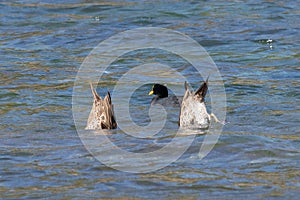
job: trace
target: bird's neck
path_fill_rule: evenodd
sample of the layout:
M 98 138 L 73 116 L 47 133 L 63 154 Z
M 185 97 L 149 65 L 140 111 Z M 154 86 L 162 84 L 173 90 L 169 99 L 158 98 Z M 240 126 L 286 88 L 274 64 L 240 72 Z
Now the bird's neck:
M 160 98 L 164 98 L 168 97 L 168 93 L 164 93 L 166 94 L 161 94 L 157 96 Z

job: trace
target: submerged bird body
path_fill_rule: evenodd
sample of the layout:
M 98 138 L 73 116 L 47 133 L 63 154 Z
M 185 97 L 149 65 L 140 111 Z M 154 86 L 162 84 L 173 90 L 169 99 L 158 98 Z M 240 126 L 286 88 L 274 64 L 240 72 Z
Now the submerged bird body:
M 107 94 L 104 98 L 102 101 L 102 99 L 97 93 L 95 89 L 93 88 L 92 84 L 90 84 L 94 99 L 92 109 L 89 115 L 86 128 L 84 128 L 88 130 L 103 129 L 113 129 L 117 128 L 117 124 L 115 118 L 113 109 L 113 105 L 111 99 L 110 92 L 107 92 Z
M 179 107 L 181 103 L 182 99 L 182 97 L 173 96 L 169 96 L 168 92 L 168 88 L 166 86 L 159 84 L 154 84 L 151 91 L 150 90 L 149 95 L 157 95 L 154 97 L 153 98 L 151 102 L 151 105 L 158 104 L 160 104 L 164 106 L 172 106 Z
M 182 101 L 179 120 L 179 127 L 196 128 L 205 129 L 209 127 L 210 121 L 210 114 L 208 114 L 204 100 L 206 93 L 208 89 L 208 85 L 207 81 L 205 81 L 196 92 L 193 92 L 188 89 L 186 81 L 185 84 L 185 90 L 186 88 L 185 94 Z

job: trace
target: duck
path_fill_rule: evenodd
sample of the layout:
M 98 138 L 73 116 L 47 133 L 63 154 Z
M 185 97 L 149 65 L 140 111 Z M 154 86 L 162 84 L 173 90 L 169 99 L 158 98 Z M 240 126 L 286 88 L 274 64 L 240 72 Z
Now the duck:
M 106 95 L 103 100 L 94 88 L 92 84 L 90 83 L 91 90 L 93 95 L 93 105 L 88 118 L 87 123 L 86 130 L 90 130 L 109 129 L 116 129 L 117 127 L 116 119 L 114 115 L 113 104 L 112 104 L 110 92 L 108 90 Z
M 179 126 L 182 127 L 194 129 L 208 129 L 212 118 L 217 122 L 221 123 L 213 113 L 209 114 L 206 107 L 205 101 L 205 97 L 207 93 L 208 89 L 208 77 L 202 84 L 195 92 L 191 91 L 188 87 L 187 82 L 184 83 L 185 91 L 181 105 L 179 117 Z
M 157 83 L 153 85 L 151 90 L 148 95 L 156 95 L 152 98 L 151 102 L 151 106 L 156 104 L 160 104 L 164 106 L 167 106 L 180 107 L 181 101 L 182 101 L 182 97 L 173 96 L 169 96 L 168 92 L 168 88 L 165 86 Z

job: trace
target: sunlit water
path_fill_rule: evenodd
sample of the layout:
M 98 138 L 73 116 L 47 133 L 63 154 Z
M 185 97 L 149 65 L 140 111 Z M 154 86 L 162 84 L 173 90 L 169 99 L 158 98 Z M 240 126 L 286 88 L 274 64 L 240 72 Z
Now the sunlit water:
M 253 1 L 243 2 L 235 1 L 223 2 L 219 1 L 169 2 L 108 2 L 92 3 L 88 1 L 73 0 L 65 3 L 61 1 L 1 1 L 0 44 L 1 57 L 0 62 L 0 102 L 1 126 L 0 141 L 0 198 L 25 199 L 43 198 L 58 199 L 138 198 L 143 199 L 206 199 L 217 198 L 228 199 L 245 197 L 249 199 L 274 198 L 296 199 L 300 194 L 300 131 L 299 120 L 300 78 L 299 51 L 300 47 L 299 6 L 298 1 Z M 189 149 L 180 159 L 157 171 L 141 174 L 125 173 L 105 166 L 95 159 L 85 148 L 76 131 L 72 113 L 72 91 L 77 71 L 84 59 L 97 44 L 119 32 L 134 28 L 154 26 L 172 29 L 190 36 L 205 48 L 218 66 L 225 85 L 227 101 L 227 122 L 219 139 L 213 150 L 202 160 L 197 156 L 205 135 L 197 135 Z M 160 62 L 170 65 L 185 76 L 193 87 L 197 87 L 202 80 L 190 65 L 178 57 L 154 50 L 144 54 L 138 51 L 129 54 L 112 64 L 111 71 L 105 74 L 97 91 L 103 96 L 107 89 L 112 90 L 117 80 L 127 71 L 135 66 L 149 62 Z M 118 130 L 111 132 L 110 139 L 123 148 L 136 152 L 158 148 L 169 142 L 177 130 L 178 109 L 170 110 L 166 124 L 155 140 L 135 139 Z M 151 99 L 148 95 L 153 79 L 142 72 L 139 77 L 145 80 L 145 85 L 137 89 L 130 100 L 130 110 L 133 121 L 138 125 L 145 126 L 150 120 L 148 112 Z M 183 94 L 183 81 L 170 78 L 167 84 Z M 85 89 L 92 104 L 92 97 L 88 85 Z M 133 168 L 140 163 L 131 163 Z M 181 136 L 183 141 L 189 136 Z M 118 94 L 112 94 L 117 100 Z M 133 86 L 128 83 L 128 89 Z

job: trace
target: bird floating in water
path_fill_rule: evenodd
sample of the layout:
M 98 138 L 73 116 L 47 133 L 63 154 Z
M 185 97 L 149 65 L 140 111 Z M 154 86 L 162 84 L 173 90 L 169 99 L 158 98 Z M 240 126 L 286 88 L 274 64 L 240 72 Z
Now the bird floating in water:
M 188 88 L 187 82 L 184 83 L 185 89 L 186 90 L 181 104 L 181 108 L 179 116 L 179 126 L 188 128 L 205 129 L 209 128 L 209 125 L 212 117 L 217 122 L 221 123 L 216 117 L 213 113 L 209 114 L 208 114 L 205 103 L 205 98 L 208 88 L 208 77 L 207 80 L 198 88 L 196 92 L 191 92 Z
M 91 83 L 90 84 L 90 85 L 94 99 L 92 109 L 89 115 L 87 123 L 86 130 L 109 129 L 116 129 L 117 125 L 114 114 L 112 101 L 111 100 L 110 92 L 108 90 L 107 95 L 106 95 L 102 101 L 102 98 L 101 98 L 93 87 Z
M 166 86 L 159 84 L 154 84 L 151 91 L 150 90 L 149 95 L 155 95 L 155 98 L 154 96 L 151 102 L 151 105 L 158 104 L 160 104 L 164 106 L 172 106 L 179 107 L 181 103 L 182 99 L 182 97 L 170 96 L 168 94 L 168 89 Z

